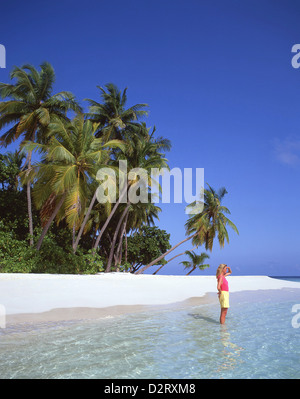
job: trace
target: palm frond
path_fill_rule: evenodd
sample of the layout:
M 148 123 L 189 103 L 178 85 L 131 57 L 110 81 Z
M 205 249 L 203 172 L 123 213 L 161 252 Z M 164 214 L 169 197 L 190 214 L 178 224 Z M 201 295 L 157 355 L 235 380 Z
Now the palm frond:
M 71 190 L 72 187 L 77 177 L 77 169 L 76 165 L 69 165 L 65 166 L 61 165 L 54 165 L 53 169 L 55 170 L 55 180 L 53 184 L 53 187 L 56 193 L 62 193 L 68 191 L 66 190 Z

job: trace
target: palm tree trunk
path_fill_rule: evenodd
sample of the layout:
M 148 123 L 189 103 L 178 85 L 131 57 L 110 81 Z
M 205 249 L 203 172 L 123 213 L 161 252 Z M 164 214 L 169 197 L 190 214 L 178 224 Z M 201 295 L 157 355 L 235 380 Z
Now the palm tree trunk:
M 191 274 L 196 268 L 197 267 L 194 267 L 190 270 L 192 271 L 190 271 L 185 275 L 187 276 Z
M 97 227 L 96 226 L 92 228 L 93 232 L 91 233 L 93 234 L 92 245 L 93 245 L 96 239 L 96 235 Z
M 118 234 L 124 218 L 129 208 L 130 204 L 130 202 L 129 202 L 126 207 L 122 214 L 122 215 L 119 221 L 113 237 L 113 242 L 112 240 L 111 248 L 109 256 L 109 258 L 105 272 L 109 272 L 110 271 L 113 257 L 114 251 L 115 246 Z
M 30 246 L 34 245 L 33 244 L 33 225 L 32 210 L 31 191 L 31 184 L 30 180 L 28 180 L 27 185 L 27 204 L 28 212 L 29 228 L 30 242 Z M 31 168 L 31 161 L 32 151 L 30 151 L 28 155 L 28 172 L 26 173 L 29 173 Z
M 156 275 L 168 262 L 165 264 L 160 266 L 153 274 L 154 275 Z M 178 254 L 177 256 L 179 256 Z
M 60 200 L 57 204 L 51 216 L 44 227 L 40 237 L 38 241 L 36 249 L 39 250 L 43 241 L 44 238 L 48 231 L 50 227 L 52 222 L 56 216 L 63 203 L 65 199 L 66 194 L 64 193 L 61 198 Z
M 185 242 L 191 239 L 197 235 L 198 233 L 198 232 L 188 237 L 180 242 L 174 246 L 169 250 L 160 256 L 149 264 L 145 266 L 141 269 L 136 272 L 136 274 L 140 274 L 142 273 L 150 267 L 154 265 L 156 263 L 162 259 L 179 246 Z
M 125 231 L 125 262 L 127 262 L 128 254 L 128 243 L 126 229 Z
M 72 245 L 74 245 L 75 239 L 75 223 L 73 224 L 72 233 Z
M 28 180 L 27 185 L 27 202 L 28 212 L 29 228 L 30 242 L 30 246 L 34 245 L 33 244 L 33 223 L 32 210 L 31 191 L 31 185 L 30 180 Z M 31 167 L 31 165 L 32 151 L 29 151 L 28 156 L 28 161 L 27 174 L 30 173 Z M 36 121 L 32 132 L 31 141 L 34 141 L 36 128 L 37 126 Z
M 76 239 L 74 244 L 73 245 L 73 252 L 76 253 L 77 248 L 82 234 L 85 226 L 87 222 L 96 199 L 96 192 L 98 191 L 95 191 L 94 195 L 91 201 L 88 209 L 82 224 L 79 231 Z
M 116 263 L 118 262 L 120 264 L 122 260 L 122 247 L 124 234 L 126 234 L 126 226 L 129 213 L 130 212 L 127 212 L 126 217 L 121 230 L 119 242 L 116 253 L 117 253 L 117 256 Z
M 122 256 L 122 247 L 124 235 L 124 228 L 125 224 L 123 224 L 123 228 L 121 228 L 121 232 L 120 234 L 119 241 L 116 252 L 115 267 L 117 264 L 121 264 Z
M 187 252 L 185 251 L 175 256 L 169 260 L 163 265 L 162 265 L 152 274 L 155 275 L 165 266 L 171 261 L 177 257 L 180 256 L 184 255 Z M 196 248 L 198 247 L 193 247 L 191 251 L 192 251 Z
M 124 196 L 127 192 L 128 185 L 127 184 L 123 191 L 119 197 L 118 201 L 115 204 L 111 212 L 106 220 L 106 221 L 101 229 L 101 230 L 97 238 L 93 248 L 93 250 L 94 254 L 99 244 L 101 238 L 108 224 L 112 217 L 119 205 Z

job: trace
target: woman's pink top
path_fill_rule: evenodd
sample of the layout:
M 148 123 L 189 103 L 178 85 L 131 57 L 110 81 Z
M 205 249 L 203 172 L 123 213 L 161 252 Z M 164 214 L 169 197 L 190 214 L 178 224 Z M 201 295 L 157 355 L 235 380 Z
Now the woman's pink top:
M 218 279 L 222 278 L 221 289 L 221 291 L 229 291 L 228 282 L 224 276 L 220 275 L 219 277 L 218 275 Z

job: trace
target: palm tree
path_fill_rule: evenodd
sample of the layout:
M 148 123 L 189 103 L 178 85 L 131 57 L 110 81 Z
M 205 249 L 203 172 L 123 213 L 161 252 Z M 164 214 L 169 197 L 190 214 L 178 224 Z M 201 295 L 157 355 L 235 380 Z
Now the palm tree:
M 102 137 L 104 141 L 111 139 L 124 139 L 123 132 L 131 126 L 135 125 L 135 121 L 148 114 L 145 108 L 149 105 L 145 104 L 138 104 L 126 109 L 127 95 L 127 88 L 121 93 L 117 86 L 111 83 L 107 83 L 104 88 L 97 86 L 100 91 L 100 96 L 102 100 L 102 104 L 90 99 L 86 99 L 89 104 L 89 113 L 87 113 L 87 118 L 94 122 L 100 124 L 96 133 L 96 137 Z
M 131 203 L 129 202 L 128 202 L 120 217 L 116 228 L 114 232 L 113 238 L 110 251 L 108 260 L 106 268 L 106 270 L 104 271 L 109 272 L 111 269 L 112 263 L 115 247 L 118 235 L 124 219 L 128 213 Z
M 150 202 L 150 199 L 149 202 L 145 204 L 143 203 L 132 204 L 127 213 L 124 221 L 122 230 L 121 230 L 119 242 L 117 250 L 117 261 L 115 264 L 116 267 L 117 263 L 121 264 L 122 258 L 123 239 L 125 236 L 125 262 L 127 262 L 127 234 L 131 231 L 136 230 L 140 228 L 144 225 L 154 225 L 154 218 L 159 220 L 158 214 L 162 209 Z
M 102 100 L 102 104 L 90 99 L 86 99 L 89 103 L 89 113 L 86 114 L 87 118 L 92 122 L 98 126 L 96 133 L 95 131 L 95 136 L 102 139 L 104 143 L 111 139 L 126 139 L 124 132 L 135 126 L 135 121 L 142 117 L 147 115 L 147 111 L 143 109 L 149 105 L 145 104 L 137 104 L 127 109 L 125 108 L 127 100 L 127 88 L 121 93 L 117 86 L 111 83 L 105 85 L 105 88 L 97 86 L 101 93 L 100 96 Z M 87 222 L 92 209 L 96 200 L 96 191 L 95 191 L 84 220 L 82 224 L 74 244 L 73 245 L 74 254 L 75 253 L 85 226 Z M 126 193 L 126 187 L 123 192 L 119 194 L 119 199 L 116 205 L 113 209 L 109 217 L 106 221 L 96 241 L 94 249 L 98 246 L 103 232 L 104 232 L 119 203 Z
M 117 237 L 120 231 L 121 231 L 119 240 L 119 244 L 116 253 L 116 259 L 117 261 L 121 258 L 119 253 L 122 247 L 122 240 L 126 226 L 129 221 L 130 230 L 137 230 L 144 225 L 154 225 L 154 219 L 158 219 L 158 213 L 162 210 L 151 202 L 151 196 L 148 194 L 148 202 L 146 203 L 139 202 L 135 204 L 131 204 L 129 200 L 119 218 L 119 220 L 113 236 L 109 258 L 106 270 L 107 272 L 110 271 L 116 243 Z M 123 225 L 123 228 L 120 227 Z
M 209 264 L 203 264 L 204 261 L 210 257 L 205 253 L 197 254 L 193 251 L 185 251 L 186 255 L 188 255 L 190 259 L 190 261 L 185 261 L 179 262 L 184 265 L 185 269 L 192 269 L 185 275 L 190 275 L 197 267 L 201 270 L 203 270 L 208 267 L 209 267 Z
M 109 151 L 104 148 L 120 147 L 121 143 L 117 140 L 111 141 L 103 145 L 101 140 L 95 138 L 95 126 L 89 121 L 85 121 L 83 115 L 79 114 L 68 124 L 58 121 L 49 124 L 49 142 L 45 144 L 34 143 L 29 141 L 22 145 L 29 151 L 36 149 L 44 154 L 42 161 L 34 165 L 35 177 L 37 181 L 34 186 L 33 195 L 36 203 L 37 209 L 45 208 L 50 210 L 50 213 L 44 212 L 44 221 L 47 220 L 42 233 L 37 244 L 37 249 L 39 249 L 46 234 L 53 220 L 57 216 L 58 221 L 65 218 L 70 229 L 78 230 L 83 218 L 88 199 L 91 195 L 89 189 L 91 180 L 95 178 L 98 168 L 104 164 L 109 156 Z M 52 205 L 48 202 L 52 200 Z
M 70 109 L 77 112 L 81 110 L 72 93 L 65 91 L 52 95 L 52 91 L 55 79 L 54 68 L 47 62 L 40 64 L 41 70 L 37 70 L 31 65 L 25 65 L 20 68 L 15 66 L 10 75 L 10 79 L 16 79 L 16 84 L 10 84 L 0 83 L 0 96 L 2 99 L 7 98 L 9 99 L 0 103 L 0 130 L 8 125 L 12 125 L 0 138 L 0 145 L 5 147 L 20 137 L 23 137 L 23 140 L 42 143 L 45 141 L 45 131 L 51 121 L 56 117 L 62 120 L 68 120 L 67 113 Z M 32 216 L 31 193 L 31 183 L 29 178 L 27 181 L 27 193 L 30 245 L 33 245 L 33 229 Z M 32 151 L 29 151 L 23 169 L 27 164 L 27 173 L 30 173 Z
M 132 168 L 139 167 L 144 168 L 136 165 L 145 165 L 146 158 L 151 156 L 151 161 L 147 162 L 147 166 L 148 170 L 157 167 L 164 167 L 168 168 L 168 166 L 163 160 L 164 155 L 161 151 L 169 151 L 171 147 L 171 144 L 169 140 L 162 137 L 154 138 L 154 134 L 156 130 L 154 126 L 150 134 L 150 128 L 147 128 L 145 123 L 143 121 L 142 123 L 128 126 L 124 129 L 122 137 L 125 141 L 123 148 L 118 147 L 119 153 L 114 155 L 115 161 L 111 162 L 106 166 L 113 167 L 118 174 L 118 171 L 116 166 L 118 160 L 126 160 Z M 119 192 L 119 198 L 111 210 L 111 203 L 105 203 L 106 211 L 109 211 L 109 215 L 102 226 L 99 234 L 94 244 L 93 248 L 95 251 L 110 221 L 127 192 L 129 185 L 124 187 L 122 192 Z M 73 247 L 74 253 L 76 252 L 79 241 L 84 230 L 85 226 L 88 221 L 90 213 L 96 200 L 96 190 L 94 194 L 89 206 Z M 144 150 L 140 147 L 144 145 Z M 99 129 L 99 121 L 97 125 Z M 155 159 L 153 158 L 155 154 Z
M 25 155 L 21 153 L 17 150 L 13 151 L 15 152 L 8 151 L 6 154 L 7 159 L 9 163 L 14 164 L 16 165 L 18 169 L 21 169 L 21 166 L 25 157 Z
M 192 216 L 186 223 L 187 234 L 196 233 L 192 240 L 193 245 L 201 244 L 205 244 L 205 249 L 212 251 L 214 241 L 216 234 L 221 248 L 223 248 L 225 244 L 225 238 L 228 244 L 229 242 L 229 236 L 226 227 L 227 225 L 233 229 L 238 234 L 239 234 L 238 230 L 234 223 L 225 216 L 225 214 L 230 214 L 229 208 L 221 205 L 224 196 L 229 192 L 223 187 L 217 191 L 208 184 L 207 183 L 208 189 L 204 190 L 204 208 L 200 218 L 196 215 Z M 193 203 L 188 206 L 194 206 L 194 203 Z
M 216 234 L 221 248 L 224 247 L 225 239 L 229 244 L 229 236 L 226 227 L 228 225 L 238 234 L 238 230 L 234 223 L 227 218 L 224 214 L 230 214 L 230 211 L 225 207 L 220 204 L 227 192 L 225 188 L 222 188 L 217 192 L 207 184 L 209 189 L 204 189 L 204 206 L 202 211 L 190 217 L 185 226 L 188 237 L 181 241 L 159 257 L 138 271 L 137 274 L 140 274 L 156 263 L 185 242 L 192 239 L 192 242 L 194 246 L 205 244 L 205 248 L 212 251 L 214 241 Z M 195 203 L 189 204 L 189 208 L 195 205 Z
M 151 201 L 151 192 L 148 195 L 148 202 L 146 203 L 139 202 L 132 205 L 129 211 L 128 226 L 131 231 L 136 231 L 140 229 L 143 225 L 151 226 L 155 226 L 155 220 L 159 220 L 159 213 L 163 210 L 152 202 Z
M 148 197 L 148 192 L 153 183 L 154 183 L 150 173 L 152 168 L 168 168 L 167 160 L 161 151 L 161 147 L 155 142 L 151 136 L 145 137 L 137 134 L 130 139 L 126 141 L 125 150 L 121 150 L 117 155 L 117 161 L 122 160 L 126 160 L 129 171 L 139 168 L 140 171 L 144 173 L 143 179 L 147 186 L 143 189 L 148 190 L 147 195 Z M 105 223 L 102 227 L 93 248 L 94 252 L 99 244 L 101 238 L 111 219 L 122 200 L 127 194 L 128 189 L 132 190 L 139 185 L 139 176 L 138 175 L 130 180 L 127 180 L 122 192 L 119 193 L 119 197 Z M 128 196 L 127 204 L 131 201 Z
M 165 266 L 171 261 L 178 257 L 183 255 L 187 253 L 187 251 L 185 251 L 181 253 L 176 255 L 161 265 L 153 274 L 154 275 L 155 275 Z M 192 250 L 196 249 L 198 247 L 194 247 Z

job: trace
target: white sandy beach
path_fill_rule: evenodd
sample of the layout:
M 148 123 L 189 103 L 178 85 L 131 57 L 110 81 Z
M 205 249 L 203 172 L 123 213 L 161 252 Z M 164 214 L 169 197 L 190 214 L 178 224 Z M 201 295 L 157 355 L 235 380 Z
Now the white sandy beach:
M 184 301 L 190 298 L 204 300 L 206 293 L 216 293 L 216 276 L 174 276 L 134 275 L 126 273 L 102 273 L 97 275 L 62 275 L 40 274 L 0 274 L 0 303 L 4 308 L 8 323 L 55 320 L 63 320 L 101 317 L 139 310 L 146 306 L 161 305 L 168 305 Z M 270 278 L 266 276 L 228 276 L 230 292 L 261 290 L 273 290 L 285 288 L 300 288 L 300 283 Z

